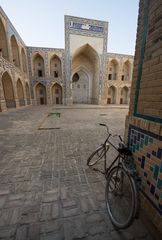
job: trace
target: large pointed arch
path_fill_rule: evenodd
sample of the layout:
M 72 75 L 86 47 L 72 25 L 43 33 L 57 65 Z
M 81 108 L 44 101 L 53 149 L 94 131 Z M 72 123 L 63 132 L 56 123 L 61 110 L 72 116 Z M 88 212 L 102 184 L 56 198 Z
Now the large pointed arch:
M 56 83 L 54 84 L 53 85 L 51 89 L 52 97 L 52 104 L 62 104 L 62 94 L 63 90 L 62 92 L 62 86 L 60 84 Z
M 75 51 L 75 52 L 72 58 L 72 73 L 76 72 L 76 68 L 77 69 L 81 66 L 84 68 L 88 69 L 89 74 L 90 72 L 91 78 L 91 82 L 89 83 L 90 89 L 88 99 L 89 97 L 90 101 L 89 103 L 98 103 L 99 93 L 99 71 L 100 61 L 99 56 L 95 49 L 91 46 L 89 44 L 85 44 Z M 84 89 L 80 90 L 84 92 Z
M 45 71 L 44 58 L 38 53 L 34 55 L 33 60 L 33 75 L 36 77 L 44 77 L 45 75 Z
M 16 107 L 14 92 L 13 85 L 11 77 L 8 73 L 9 72 L 5 72 L 4 74 L 3 72 L 2 79 L 2 84 L 4 93 L 4 97 L 6 102 L 6 107 L 8 108 L 12 108 Z
M 3 23 L 1 17 L 0 19 L 0 53 L 2 56 L 4 58 L 8 60 L 8 51 L 7 36 L 6 31 Z
M 62 76 L 62 66 L 60 58 L 55 54 L 51 57 L 50 62 L 50 76 L 54 78 L 58 78 Z
M 46 87 L 41 83 L 37 83 L 34 87 L 35 92 L 36 104 L 39 105 L 43 105 L 47 104 L 47 99 L 46 94 L 47 96 L 46 91 Z
M 17 42 L 17 41 L 14 35 L 12 35 L 10 40 L 11 42 L 12 56 L 12 60 L 14 65 L 18 67 L 20 66 L 20 61 L 19 52 L 19 48 Z

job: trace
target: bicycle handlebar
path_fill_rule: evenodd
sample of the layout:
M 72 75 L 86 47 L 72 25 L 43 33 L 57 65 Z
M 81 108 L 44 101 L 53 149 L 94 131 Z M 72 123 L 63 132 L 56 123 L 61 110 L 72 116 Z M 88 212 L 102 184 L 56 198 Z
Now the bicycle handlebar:
M 113 135 L 109 133 L 109 128 L 106 124 L 102 123 L 99 123 L 100 126 L 103 126 L 107 128 L 107 131 L 110 137 L 112 135 L 114 137 L 118 136 L 121 142 L 123 142 L 123 140 L 121 136 L 122 135 L 116 135 L 118 134 Z
M 112 134 L 109 133 L 109 129 L 107 125 L 102 123 L 99 123 L 100 126 L 103 126 L 107 128 L 107 132 L 110 136 Z

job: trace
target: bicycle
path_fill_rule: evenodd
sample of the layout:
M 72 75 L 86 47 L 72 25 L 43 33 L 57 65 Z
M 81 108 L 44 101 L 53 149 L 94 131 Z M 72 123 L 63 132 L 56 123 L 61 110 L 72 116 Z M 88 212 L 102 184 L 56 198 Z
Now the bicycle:
M 137 215 L 138 210 L 139 206 L 139 199 L 138 192 L 137 183 L 140 179 L 137 174 L 133 161 L 132 154 L 128 147 L 124 143 L 120 135 L 113 135 L 109 133 L 109 129 L 106 124 L 100 123 L 99 125 L 107 128 L 108 135 L 104 143 L 99 146 L 89 157 L 87 161 L 87 166 L 93 167 L 96 163 L 102 159 L 104 159 L 104 171 L 100 171 L 100 170 L 96 168 L 92 168 L 93 170 L 98 171 L 105 175 L 106 181 L 105 195 L 106 207 L 109 216 L 111 221 L 116 228 L 123 229 L 129 227 Z M 111 145 L 118 153 L 117 157 L 112 162 L 108 168 L 107 165 L 107 153 Z M 118 148 L 109 140 L 111 136 L 118 136 L 120 141 Z

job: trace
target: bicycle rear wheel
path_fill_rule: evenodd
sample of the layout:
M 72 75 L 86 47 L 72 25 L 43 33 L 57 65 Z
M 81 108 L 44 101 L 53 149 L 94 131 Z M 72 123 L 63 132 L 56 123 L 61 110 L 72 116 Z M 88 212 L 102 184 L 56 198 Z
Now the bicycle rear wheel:
M 122 166 L 117 166 L 113 168 L 112 169 L 107 178 L 107 180 L 105 192 L 106 205 L 109 216 L 114 226 L 121 229 L 127 228 L 132 222 L 134 218 L 137 204 L 136 203 L 136 195 L 137 197 L 136 187 L 133 179 Z
M 105 153 L 105 149 L 103 145 L 102 145 L 98 147 L 89 157 L 87 161 L 87 165 L 90 166 L 92 166 L 96 164 L 99 160 L 103 158 Z M 109 145 L 107 145 L 106 148 L 106 152 L 108 151 L 109 147 Z

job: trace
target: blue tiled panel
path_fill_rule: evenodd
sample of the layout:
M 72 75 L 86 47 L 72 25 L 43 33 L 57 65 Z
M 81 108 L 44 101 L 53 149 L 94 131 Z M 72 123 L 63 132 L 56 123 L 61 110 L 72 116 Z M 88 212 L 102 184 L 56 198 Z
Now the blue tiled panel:
M 151 185 L 150 191 L 153 195 L 155 192 L 155 186 L 153 185 Z
M 160 179 L 159 178 L 157 182 L 157 186 L 160 190 L 162 187 L 162 180 Z
M 132 150 L 134 153 L 138 152 L 137 157 L 138 155 L 138 161 L 142 171 L 143 176 L 142 185 L 141 187 L 142 191 L 160 214 L 162 215 L 162 203 L 160 206 L 160 199 L 162 199 L 162 193 L 159 195 L 157 191 L 156 193 L 156 188 L 162 192 L 162 180 L 159 174 L 160 173 L 162 173 L 162 148 L 158 147 L 157 148 L 155 147 L 159 145 L 159 141 L 162 141 L 162 136 L 160 136 L 156 134 L 137 127 L 132 125 L 130 125 L 129 132 L 130 133 L 129 138 L 129 145 Z M 152 196 L 150 199 L 150 193 L 149 195 L 148 188 L 145 184 L 150 187 L 149 188 Z M 150 145 L 150 149 L 149 147 L 145 148 L 145 147 Z M 145 152 L 147 148 L 147 152 L 146 153 Z M 145 149 L 142 151 L 140 150 Z M 144 156 L 143 153 L 145 153 L 145 154 Z M 155 143 L 154 145 L 152 144 Z
M 158 179 L 159 167 L 158 165 L 155 165 L 153 173 L 153 177 L 155 181 L 156 180 Z
M 162 172 L 162 164 L 161 162 L 160 168 L 160 172 Z
M 158 147 L 157 156 L 160 160 L 162 156 L 162 149 L 160 148 L 159 149 Z
M 144 170 L 145 162 L 145 156 L 142 156 L 141 163 L 141 168 L 143 168 Z

